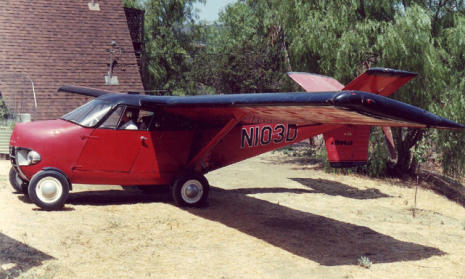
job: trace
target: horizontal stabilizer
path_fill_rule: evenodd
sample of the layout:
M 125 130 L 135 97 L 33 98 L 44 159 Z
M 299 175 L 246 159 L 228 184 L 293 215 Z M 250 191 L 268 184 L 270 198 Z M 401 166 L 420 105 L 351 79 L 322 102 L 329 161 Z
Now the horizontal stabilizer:
M 65 86 L 61 86 L 58 90 L 58 92 L 62 92 L 78 94 L 87 96 L 96 97 L 102 96 L 102 95 L 114 93 L 109 91 L 91 88 L 86 87 L 67 85 L 63 85 Z
M 333 78 L 321 75 L 315 74 L 306 73 L 298 72 L 289 72 L 288 75 L 303 88 L 308 92 L 340 91 L 344 86 L 340 82 Z
M 341 90 L 354 90 L 368 92 L 385 96 L 389 96 L 416 76 L 417 74 L 415 73 L 404 71 L 385 68 L 371 68 L 364 73 L 353 80 Z
M 385 96 L 389 96 L 416 76 L 416 73 L 405 71 L 386 68 L 371 68 L 353 80 L 345 86 L 335 79 L 333 78 L 317 74 L 297 72 L 291 72 L 287 74 L 295 81 L 308 92 L 338 91 L 345 90 L 353 90 L 373 93 Z

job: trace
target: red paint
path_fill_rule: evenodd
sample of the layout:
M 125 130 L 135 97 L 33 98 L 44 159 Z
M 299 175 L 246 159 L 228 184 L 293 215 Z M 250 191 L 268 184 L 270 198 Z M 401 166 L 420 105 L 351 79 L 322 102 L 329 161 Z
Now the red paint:
M 284 139 L 281 141 L 272 141 L 268 144 L 261 144 L 259 138 L 256 146 L 246 146 L 241 149 L 241 135 L 242 129 L 259 129 L 259 131 L 266 126 L 270 126 L 273 131 L 272 139 L 278 139 L 282 136 L 277 135 L 281 130 L 274 128 L 280 125 L 284 125 L 286 132 L 289 126 L 286 124 L 259 124 L 257 125 L 241 125 L 232 130 L 228 136 L 212 150 L 211 155 L 207 161 L 209 170 L 217 169 L 246 159 L 290 144 L 295 143 L 333 129 L 337 128 L 342 126 L 332 125 L 298 126 L 297 125 L 297 130 L 293 127 L 291 128 L 290 141 L 286 140 L 287 134 L 284 135 Z M 293 138 L 293 131 L 297 131 L 297 136 Z
M 330 125 L 300 126 L 280 124 L 237 125 L 238 121 L 231 122 L 223 128 L 211 129 L 171 131 L 141 131 L 85 128 L 63 120 L 53 120 L 20 124 L 16 125 L 10 144 L 14 146 L 27 148 L 37 151 L 42 159 L 37 165 L 19 167 L 27 179 L 31 179 L 33 175 L 44 168 L 51 167 L 59 169 L 65 173 L 72 183 L 133 185 L 154 184 L 169 184 L 182 169 L 188 166 L 205 172 L 225 166 L 271 150 L 285 146 L 333 129 L 338 126 Z M 259 131 L 250 140 L 253 146 L 241 146 L 244 131 Z
M 368 153 L 368 146 L 370 134 L 370 126 L 345 126 L 338 129 L 335 129 L 324 134 L 325 144 L 329 161 L 330 163 L 353 162 L 366 162 Z
M 301 86 L 308 92 L 312 92 L 335 91 L 340 91 L 344 86 L 340 82 L 333 78 L 316 74 L 302 73 L 297 73 L 293 72 L 288 74 L 291 78 Z
M 93 129 L 85 128 L 63 120 L 50 120 L 16 124 L 10 140 L 10 145 L 20 147 L 32 149 L 36 151 L 41 155 L 42 159 L 40 163 L 35 165 L 21 167 L 21 171 L 25 174 L 28 179 L 31 179 L 34 174 L 45 167 L 54 167 L 63 171 L 68 177 L 72 176 L 72 168 L 76 163 L 83 148 L 86 142 L 85 137 L 90 135 Z
M 389 96 L 416 76 L 412 75 L 407 76 L 397 75 L 370 74 L 365 72 L 353 80 L 341 90 L 355 90 L 368 92 L 385 96 Z

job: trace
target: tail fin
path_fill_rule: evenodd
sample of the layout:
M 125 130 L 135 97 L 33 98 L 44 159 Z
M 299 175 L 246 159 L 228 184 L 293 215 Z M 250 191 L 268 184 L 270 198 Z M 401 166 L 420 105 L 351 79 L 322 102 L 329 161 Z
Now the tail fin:
M 368 154 L 368 146 L 370 134 L 370 126 L 346 126 L 331 131 L 324 134 L 325 144 L 328 157 L 331 167 L 342 168 L 364 165 L 366 163 Z
M 333 78 L 321 75 L 308 73 L 296 72 L 289 72 L 288 74 L 290 78 L 291 78 L 303 88 L 308 92 L 314 92 L 335 91 L 339 91 L 345 87 L 340 82 Z
M 371 68 L 344 86 L 333 78 L 315 74 L 301 73 L 289 73 L 288 75 L 308 92 L 354 90 L 368 92 L 385 96 L 389 96 L 417 75 L 416 73 L 385 68 Z M 370 134 L 370 126 L 345 126 L 343 127 L 323 134 L 329 160 L 332 167 L 352 167 L 362 165 L 366 163 L 368 154 L 368 146 Z M 390 150 L 391 156 L 394 152 Z
M 389 96 L 418 74 L 415 73 L 385 68 L 371 68 L 353 80 L 344 87 L 340 82 L 333 78 L 316 74 L 291 72 L 287 74 L 308 92 L 334 91 L 347 90 L 355 90 L 368 92 L 385 96 Z
M 389 96 L 416 76 L 417 74 L 415 73 L 404 71 L 385 68 L 371 68 L 347 84 L 342 90 L 352 90 L 363 91 L 381 95 L 384 96 Z

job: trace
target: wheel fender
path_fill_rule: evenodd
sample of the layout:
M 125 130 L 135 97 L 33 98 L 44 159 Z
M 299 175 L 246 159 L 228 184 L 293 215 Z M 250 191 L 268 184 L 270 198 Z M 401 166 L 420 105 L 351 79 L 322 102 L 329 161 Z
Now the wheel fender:
M 206 176 L 204 175 L 208 172 L 201 171 L 197 171 L 191 168 L 182 168 L 176 172 L 170 184 L 171 185 L 172 185 L 180 178 L 186 176 L 199 175 Z
M 69 185 L 69 189 L 70 191 L 73 190 L 71 181 L 70 180 L 68 176 L 61 170 L 57 168 L 53 167 L 46 167 L 42 168 L 42 171 L 46 171 L 48 170 L 55 171 L 60 173 L 65 177 L 66 177 L 67 180 Z

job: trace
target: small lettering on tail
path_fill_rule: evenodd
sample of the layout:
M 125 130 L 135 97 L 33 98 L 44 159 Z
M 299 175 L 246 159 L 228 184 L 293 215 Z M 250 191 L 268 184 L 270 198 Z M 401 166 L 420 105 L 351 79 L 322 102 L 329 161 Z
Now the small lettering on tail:
M 335 145 L 344 145 L 349 146 L 353 145 L 353 141 L 351 140 L 334 140 L 330 142 L 332 143 L 330 144 Z

